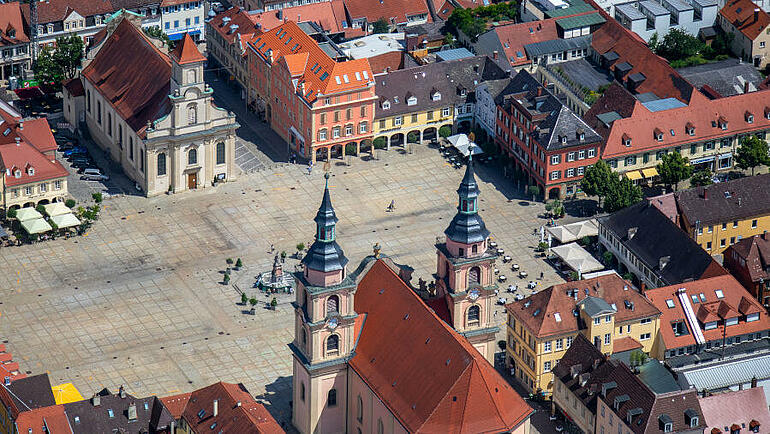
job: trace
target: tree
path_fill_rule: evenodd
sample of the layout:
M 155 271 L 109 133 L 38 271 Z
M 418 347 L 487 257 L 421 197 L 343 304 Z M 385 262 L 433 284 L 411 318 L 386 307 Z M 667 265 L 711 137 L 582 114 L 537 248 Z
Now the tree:
M 535 201 L 537 196 L 540 194 L 540 188 L 536 185 L 530 185 L 527 189 L 527 193 L 532 196 L 532 201 Z
M 228 266 L 233 264 L 233 259 L 231 258 L 226 258 L 226 263 Z
M 743 138 L 740 145 L 737 150 L 735 157 L 736 165 L 742 169 L 745 170 L 750 168 L 753 176 L 756 167 L 760 165 L 770 165 L 770 157 L 768 157 L 768 145 L 766 141 L 753 135 Z
M 6 218 L 9 219 L 15 219 L 17 216 L 17 209 L 13 208 L 9 209 L 8 209 L 6 213 Z
M 276 309 L 277 303 L 277 299 L 274 297 L 273 297 L 270 303 L 271 309 L 274 310 Z
M 605 266 L 610 268 L 613 264 L 614 259 L 614 255 L 610 252 L 609 251 L 605 251 L 602 255 L 602 260 Z
M 229 273 L 225 273 L 223 277 L 223 282 L 225 285 L 229 284 L 231 278 Z
M 606 197 L 604 208 L 607 212 L 614 212 L 632 205 L 642 200 L 642 192 L 640 187 L 633 184 L 633 182 L 629 179 L 624 177 L 623 179 L 615 178 L 611 181 L 609 190 Z
M 251 306 L 251 310 L 254 311 L 255 307 L 258 302 L 256 298 L 251 298 L 250 300 L 249 298 L 249 303 Z
M 245 306 L 246 305 L 248 301 L 248 297 L 247 296 L 245 293 L 241 293 L 241 304 Z
M 35 75 L 41 82 L 59 84 L 63 81 L 75 77 L 80 67 L 84 52 L 84 46 L 83 41 L 78 35 L 70 34 L 72 35 L 58 37 L 56 40 L 56 48 L 52 49 L 47 47 L 40 52 L 34 66 Z
M 692 175 L 693 168 L 690 166 L 687 158 L 683 157 L 677 152 L 674 152 L 663 155 L 662 160 L 657 166 L 657 170 L 661 180 L 665 184 L 669 186 L 673 186 L 674 190 L 677 190 L 677 184 L 681 181 L 690 178 Z
M 378 20 L 373 23 L 372 27 L 372 31 L 374 34 L 387 33 L 390 31 L 388 23 L 384 17 L 380 17 Z
M 235 267 L 237 268 L 241 268 L 243 265 L 241 258 L 237 258 L 236 262 L 235 263 Z
M 143 29 L 145 33 L 149 36 L 154 38 L 159 39 L 164 43 L 169 50 L 172 50 L 175 46 L 175 42 L 170 40 L 168 36 L 163 32 L 159 26 L 154 26 Z
M 101 192 L 94 192 L 96 193 L 92 193 L 92 197 L 96 203 L 101 203 L 103 199 L 103 196 Z
M 680 60 L 699 55 L 705 44 L 695 37 L 686 31 L 675 28 L 671 28 L 670 30 L 656 46 L 655 53 L 665 58 L 670 62 Z
M 445 125 L 439 128 L 439 136 L 443 138 L 449 137 L 451 135 L 452 131 L 451 127 L 446 125 Z
M 71 209 L 75 206 L 76 202 L 74 199 L 69 199 L 65 200 L 65 206 L 66 206 Z
M 607 196 L 612 179 L 617 178 L 617 176 L 612 171 L 609 165 L 604 160 L 599 160 L 594 164 L 587 168 L 581 181 L 581 187 L 584 192 L 590 196 L 598 196 L 600 206 L 602 202 L 602 198 Z
M 712 173 L 708 170 L 700 170 L 702 171 L 695 172 L 690 179 L 690 184 L 692 188 L 697 187 L 710 185 L 713 183 L 712 178 Z
M 648 46 L 650 50 L 654 52 L 656 51 L 659 44 L 659 36 L 657 32 L 654 32 L 650 38 L 648 42 Z

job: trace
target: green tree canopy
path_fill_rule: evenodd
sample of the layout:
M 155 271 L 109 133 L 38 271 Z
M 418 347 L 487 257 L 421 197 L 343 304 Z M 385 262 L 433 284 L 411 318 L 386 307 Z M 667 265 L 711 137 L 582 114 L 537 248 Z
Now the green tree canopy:
M 632 205 L 642 200 L 642 192 L 640 187 L 633 184 L 633 183 L 630 179 L 623 177 L 622 179 L 613 176 L 605 201 L 604 210 L 611 213 Z
M 389 26 L 387 21 L 382 17 L 381 16 L 378 20 L 373 23 L 373 33 L 377 34 L 384 33 L 388 33 L 389 31 Z
M 712 178 L 712 173 L 708 170 L 700 170 L 702 171 L 695 172 L 690 179 L 690 183 L 691 187 L 707 186 L 713 183 Z
M 476 42 L 479 35 L 485 31 L 489 22 L 507 20 L 514 20 L 518 14 L 518 1 L 509 1 L 492 4 L 471 9 L 460 8 L 454 9 L 447 21 L 448 28 L 456 35 L 461 31 L 473 42 Z
M 690 34 L 686 31 L 675 28 L 671 28 L 669 32 L 665 35 L 661 41 L 656 44 L 655 53 L 665 58 L 671 62 L 673 61 L 685 59 L 689 57 L 698 55 L 705 45 L 696 37 Z
M 157 39 L 161 39 L 168 49 L 171 50 L 175 47 L 175 42 L 170 40 L 168 36 L 163 32 L 159 26 L 151 26 L 143 29 L 145 33 L 149 36 Z
M 47 83 L 61 84 L 62 81 L 75 77 L 80 66 L 84 53 L 84 45 L 82 39 L 76 35 L 73 34 L 56 38 L 56 47 L 52 49 L 48 47 L 44 48 L 39 54 L 34 66 L 35 76 L 41 81 Z
M 687 158 L 681 156 L 681 154 L 677 152 L 674 152 L 663 155 L 662 160 L 657 166 L 657 170 L 661 180 L 665 185 L 673 186 L 676 191 L 677 185 L 680 181 L 690 178 L 693 170 Z
M 600 204 L 603 197 L 606 197 L 609 190 L 612 179 L 617 177 L 612 171 L 609 165 L 604 160 L 599 160 L 593 165 L 588 167 L 581 182 L 581 189 L 587 194 L 591 196 L 598 196 Z
M 737 166 L 742 169 L 751 169 L 753 176 L 756 167 L 760 165 L 770 165 L 770 157 L 768 157 L 768 145 L 766 141 L 752 135 L 743 138 L 740 145 L 737 150 L 735 157 L 735 161 Z

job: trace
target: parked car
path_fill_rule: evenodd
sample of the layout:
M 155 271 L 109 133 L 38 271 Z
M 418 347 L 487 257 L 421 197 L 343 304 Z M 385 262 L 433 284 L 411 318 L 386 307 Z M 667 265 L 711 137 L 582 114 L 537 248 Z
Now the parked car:
M 58 144 L 58 150 L 61 151 L 65 151 L 73 148 L 76 146 L 73 142 L 67 141 L 63 142 Z
M 72 163 L 71 161 L 71 166 L 75 168 L 86 168 L 93 167 L 93 168 L 97 167 L 95 162 L 92 160 L 88 158 L 76 158 L 78 159 L 73 159 Z
M 65 157 L 68 157 L 76 155 L 83 155 L 88 154 L 88 152 L 87 148 L 80 146 L 76 146 L 72 148 L 67 150 L 63 153 Z
M 102 174 L 98 168 L 86 168 L 83 172 L 83 176 L 88 180 L 94 180 L 105 181 L 109 180 L 109 176 Z

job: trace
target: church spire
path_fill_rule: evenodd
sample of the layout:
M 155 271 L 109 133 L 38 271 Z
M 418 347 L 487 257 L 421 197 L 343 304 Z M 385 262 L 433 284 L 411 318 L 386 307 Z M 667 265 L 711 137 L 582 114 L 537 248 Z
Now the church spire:
M 472 145 L 469 149 L 470 155 L 464 176 L 457 191 L 459 198 L 458 211 L 451 222 L 448 228 L 444 232 L 450 240 L 463 244 L 471 244 L 481 242 L 487 239 L 489 233 L 481 217 L 478 213 L 478 198 L 480 191 L 476 182 L 473 168 L 472 153 Z
M 314 219 L 316 226 L 316 230 L 315 241 L 308 251 L 307 255 L 303 258 L 302 262 L 308 269 L 324 273 L 343 270 L 348 261 L 339 245 L 336 243 L 336 225 L 338 219 L 332 206 L 328 185 L 329 174 L 326 172 L 324 194 L 321 205 Z

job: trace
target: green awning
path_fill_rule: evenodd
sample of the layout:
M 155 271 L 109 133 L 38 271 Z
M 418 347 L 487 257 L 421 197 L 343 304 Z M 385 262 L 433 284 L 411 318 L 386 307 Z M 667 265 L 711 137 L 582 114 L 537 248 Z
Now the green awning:
M 33 219 L 22 221 L 21 224 L 22 228 L 29 234 L 37 234 L 47 232 L 53 229 L 42 217 L 37 219 Z
M 18 221 L 22 222 L 27 220 L 38 219 L 42 219 L 42 215 L 32 207 L 24 207 L 26 208 L 21 208 L 17 210 L 16 217 Z
M 60 228 L 64 228 L 73 227 L 79 225 L 80 221 L 71 213 L 64 214 L 58 215 L 51 217 L 51 220 Z

